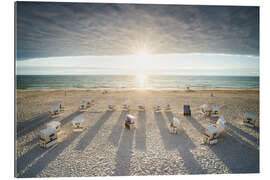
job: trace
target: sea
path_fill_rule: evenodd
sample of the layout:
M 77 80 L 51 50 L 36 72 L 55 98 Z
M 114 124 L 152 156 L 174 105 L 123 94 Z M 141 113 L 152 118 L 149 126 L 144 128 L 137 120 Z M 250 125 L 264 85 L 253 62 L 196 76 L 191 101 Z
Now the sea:
M 211 89 L 259 89 L 259 76 L 200 76 L 166 75 L 16 75 L 16 89 L 34 90 L 55 89 L 116 89 L 120 90 L 141 89 L 162 90 L 185 89 L 188 87 L 195 90 L 202 89 L 202 90 Z

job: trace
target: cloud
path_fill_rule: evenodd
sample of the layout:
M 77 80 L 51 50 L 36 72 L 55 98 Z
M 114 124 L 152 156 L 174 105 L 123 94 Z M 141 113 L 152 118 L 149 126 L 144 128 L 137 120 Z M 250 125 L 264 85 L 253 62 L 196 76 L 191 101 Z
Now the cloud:
M 156 54 L 173 53 L 204 53 L 227 54 L 259 56 L 259 7 L 194 6 L 166 5 L 107 4 L 78 3 L 16 2 L 17 14 L 17 60 L 41 57 L 70 56 L 87 56 L 120 55 L 133 54 L 141 48 L 145 47 L 152 53 Z

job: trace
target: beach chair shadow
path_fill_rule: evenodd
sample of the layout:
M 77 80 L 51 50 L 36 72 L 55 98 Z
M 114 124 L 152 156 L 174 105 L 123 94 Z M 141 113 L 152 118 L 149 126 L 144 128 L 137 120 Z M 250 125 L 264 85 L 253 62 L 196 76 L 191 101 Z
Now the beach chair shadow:
M 136 148 L 137 150 L 146 151 L 146 115 L 145 111 L 139 111 L 138 113 L 138 117 L 136 123 L 137 125 L 135 137 L 136 139 Z
M 196 160 L 190 150 L 194 149 L 196 147 L 195 145 L 185 132 L 183 129 L 179 135 L 176 135 L 170 134 L 168 130 L 168 124 L 165 120 L 162 114 L 163 113 L 155 113 L 155 119 L 159 128 L 163 142 L 164 146 L 167 151 L 174 150 L 178 150 L 181 157 L 183 159 L 184 165 L 187 170 L 189 174 L 206 174 L 206 171 L 202 169 L 200 165 Z M 166 112 L 167 118 L 172 121 L 173 116 L 172 112 Z
M 32 118 L 32 119 L 22 122 L 18 122 L 17 125 L 17 131 L 20 131 L 31 124 L 35 123 L 40 120 L 40 119 L 48 116 L 48 115 L 47 113 L 43 113 L 37 116 Z
M 35 159 L 39 157 L 45 152 L 49 150 L 50 149 L 45 149 L 45 150 L 41 148 L 39 144 L 37 144 L 30 150 L 18 158 L 16 162 L 15 162 L 17 165 L 17 173 L 18 173 L 22 170 L 28 165 L 32 163 Z M 82 113 L 78 112 L 75 112 L 73 113 L 67 117 L 61 120 L 61 123 L 65 124 L 72 120 L 72 118 Z M 25 144 L 26 146 L 35 144 L 39 142 L 39 136 L 36 136 L 36 137 L 32 139 L 33 140 L 26 143 Z
M 61 125 L 62 126 L 63 126 L 69 122 L 75 117 L 83 113 L 81 112 L 75 112 L 66 117 L 61 120 L 60 119 Z M 25 146 L 33 145 L 34 144 L 38 143 L 39 138 L 38 137 L 37 135 L 35 138 L 34 138 L 30 141 L 26 143 L 25 142 Z
M 58 155 L 62 152 L 78 137 L 80 133 L 78 132 L 73 132 L 69 137 L 62 142 L 60 143 L 56 146 L 52 148 L 45 150 L 45 154 L 39 159 L 30 167 L 22 174 L 18 177 L 22 178 L 25 178 L 36 177 L 44 168 L 48 166 L 49 163 L 56 159 Z M 44 149 L 40 149 L 40 147 L 37 147 L 41 150 L 38 150 L 44 153 Z M 31 155 L 30 153 L 29 155 Z M 39 157 L 38 155 L 37 157 Z
M 125 111 L 122 111 L 120 115 L 118 120 L 114 126 L 113 125 L 112 131 L 108 139 L 108 141 L 112 143 L 112 145 L 117 146 L 118 146 L 122 131 L 124 127 L 124 125 L 123 125 L 125 121 L 126 115 L 129 113 Z
M 225 124 L 232 130 L 244 137 L 248 139 L 254 143 L 258 146 L 259 146 L 259 139 L 251 135 L 235 126 L 228 122 Z
M 232 173 L 259 173 L 259 150 L 256 149 L 249 144 L 239 138 L 240 137 L 233 132 L 234 131 L 228 130 L 223 139 L 224 141 L 223 143 L 219 143 L 211 148 L 211 149 L 216 155 L 228 168 L 231 172 Z
M 25 142 L 25 146 L 33 145 L 39 142 L 39 137 L 37 136 L 30 141 L 26 143 Z
M 45 113 L 41 115 L 37 117 L 36 117 L 32 120 L 28 121 L 30 122 L 27 121 L 23 123 L 19 123 L 17 126 L 17 128 L 16 137 L 19 138 L 23 136 L 24 136 L 32 131 L 33 131 L 37 129 L 43 125 L 51 120 L 52 119 L 48 116 L 49 115 Z
M 106 111 L 102 116 L 95 124 L 95 125 L 90 128 L 79 141 L 75 148 L 75 149 L 80 151 L 84 151 L 85 148 L 90 144 L 92 140 L 98 132 L 101 127 L 105 122 L 105 121 L 109 119 L 113 112 L 114 111 Z
M 46 150 L 47 152 L 46 148 L 45 150 L 41 148 L 40 147 L 38 143 L 36 146 L 35 146 L 30 150 L 24 154 L 17 158 L 16 163 L 16 171 L 17 175 L 19 173 L 25 168 L 32 162 L 37 158 L 41 156 Z
M 74 118 L 82 114 L 84 112 L 77 111 L 64 118 L 60 121 L 61 125 L 62 126 L 63 126 L 69 122 Z
M 129 130 L 124 128 L 122 135 L 122 136 L 118 150 L 116 154 L 116 165 L 114 171 L 114 175 L 117 176 L 126 176 L 130 175 L 130 163 L 132 155 L 132 148 L 134 135 L 134 131 L 133 130 Z
M 185 117 L 187 120 L 188 121 L 192 124 L 193 127 L 197 129 L 197 131 L 203 135 L 205 131 L 205 129 L 196 119 L 191 116 L 187 117 Z
M 215 146 L 210 146 L 211 149 L 216 155 L 228 168 L 232 173 L 258 173 L 259 171 L 259 151 L 248 143 L 240 138 L 236 133 L 234 133 L 232 129 L 227 129 L 220 139 L 218 144 L 214 145 Z M 204 133 L 204 128 L 197 120 L 192 117 L 186 117 L 191 123 L 200 133 Z

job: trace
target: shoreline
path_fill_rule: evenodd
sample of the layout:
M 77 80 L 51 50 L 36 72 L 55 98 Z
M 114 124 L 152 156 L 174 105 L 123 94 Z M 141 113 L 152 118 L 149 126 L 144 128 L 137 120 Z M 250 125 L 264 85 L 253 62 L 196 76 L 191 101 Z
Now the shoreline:
M 99 88 L 97 89 L 16 89 L 17 92 L 53 92 L 58 91 L 83 92 L 88 91 L 95 92 L 100 91 L 117 92 L 121 91 L 125 92 L 136 91 L 144 91 L 152 92 L 150 91 L 157 92 L 236 92 L 260 92 L 260 90 L 259 88 L 249 89 L 192 89 L 188 91 L 189 90 L 181 89 L 107 89 Z

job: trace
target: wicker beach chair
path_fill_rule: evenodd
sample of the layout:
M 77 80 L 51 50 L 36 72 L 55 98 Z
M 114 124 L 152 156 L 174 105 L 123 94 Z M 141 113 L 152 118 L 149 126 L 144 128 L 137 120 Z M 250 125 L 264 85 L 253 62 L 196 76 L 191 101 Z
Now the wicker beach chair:
M 191 114 L 190 105 L 184 105 L 184 116 L 191 116 Z
M 49 111 L 49 115 L 52 117 L 55 117 L 59 115 L 60 114 L 60 110 L 59 106 L 51 106 Z
M 155 107 L 153 107 L 155 112 L 157 112 L 161 111 L 161 105 L 158 101 L 154 106 Z
M 140 102 L 138 106 L 138 110 L 141 111 L 145 111 L 145 107 L 144 102 Z
M 48 127 L 48 128 L 41 130 L 39 136 L 39 141 L 40 147 L 44 148 L 48 148 L 58 143 L 57 136 L 56 132 L 57 133 L 55 128 Z
M 223 116 L 221 116 L 216 123 L 207 127 L 204 134 L 203 142 L 209 144 L 216 144 L 218 142 L 218 138 L 221 134 L 222 133 L 225 131 L 226 126 L 226 122 Z
M 79 108 L 81 112 L 88 110 L 86 108 L 86 101 L 84 100 L 80 102 L 80 107 Z
M 83 128 L 84 118 L 80 117 L 82 116 L 78 116 L 76 117 L 72 120 L 73 130 L 74 131 L 83 131 L 84 127 Z
M 84 100 L 85 102 L 86 107 L 90 107 L 92 105 L 93 101 L 92 99 L 88 98 L 87 98 Z
M 125 127 L 126 128 L 128 129 L 135 128 L 135 120 L 134 122 L 135 117 L 129 114 L 127 116 L 126 114 Z
M 211 107 L 206 104 L 202 104 L 204 105 L 201 105 L 201 112 L 206 115 L 209 116 L 210 116 L 212 111 Z
M 243 121 L 244 125 L 251 127 L 255 127 L 256 119 L 256 114 L 251 113 L 247 112 L 244 114 L 244 118 Z
M 173 119 L 170 123 L 170 133 L 175 134 L 177 134 L 179 129 L 180 129 L 181 126 L 180 121 L 178 118 L 174 117 L 173 118 Z
M 215 105 L 213 107 L 212 105 L 211 114 L 213 116 L 219 116 L 220 112 L 220 110 L 219 106 Z
M 122 106 L 122 110 L 125 111 L 129 111 L 129 105 L 127 101 L 125 101 Z
M 109 101 L 108 104 L 108 111 L 114 111 L 116 106 L 113 101 Z
M 164 106 L 164 110 L 167 111 L 171 111 L 171 107 L 170 102 L 165 102 Z
M 58 101 L 57 104 L 57 106 L 59 106 L 60 111 L 64 111 L 65 107 L 64 106 L 64 101 Z

